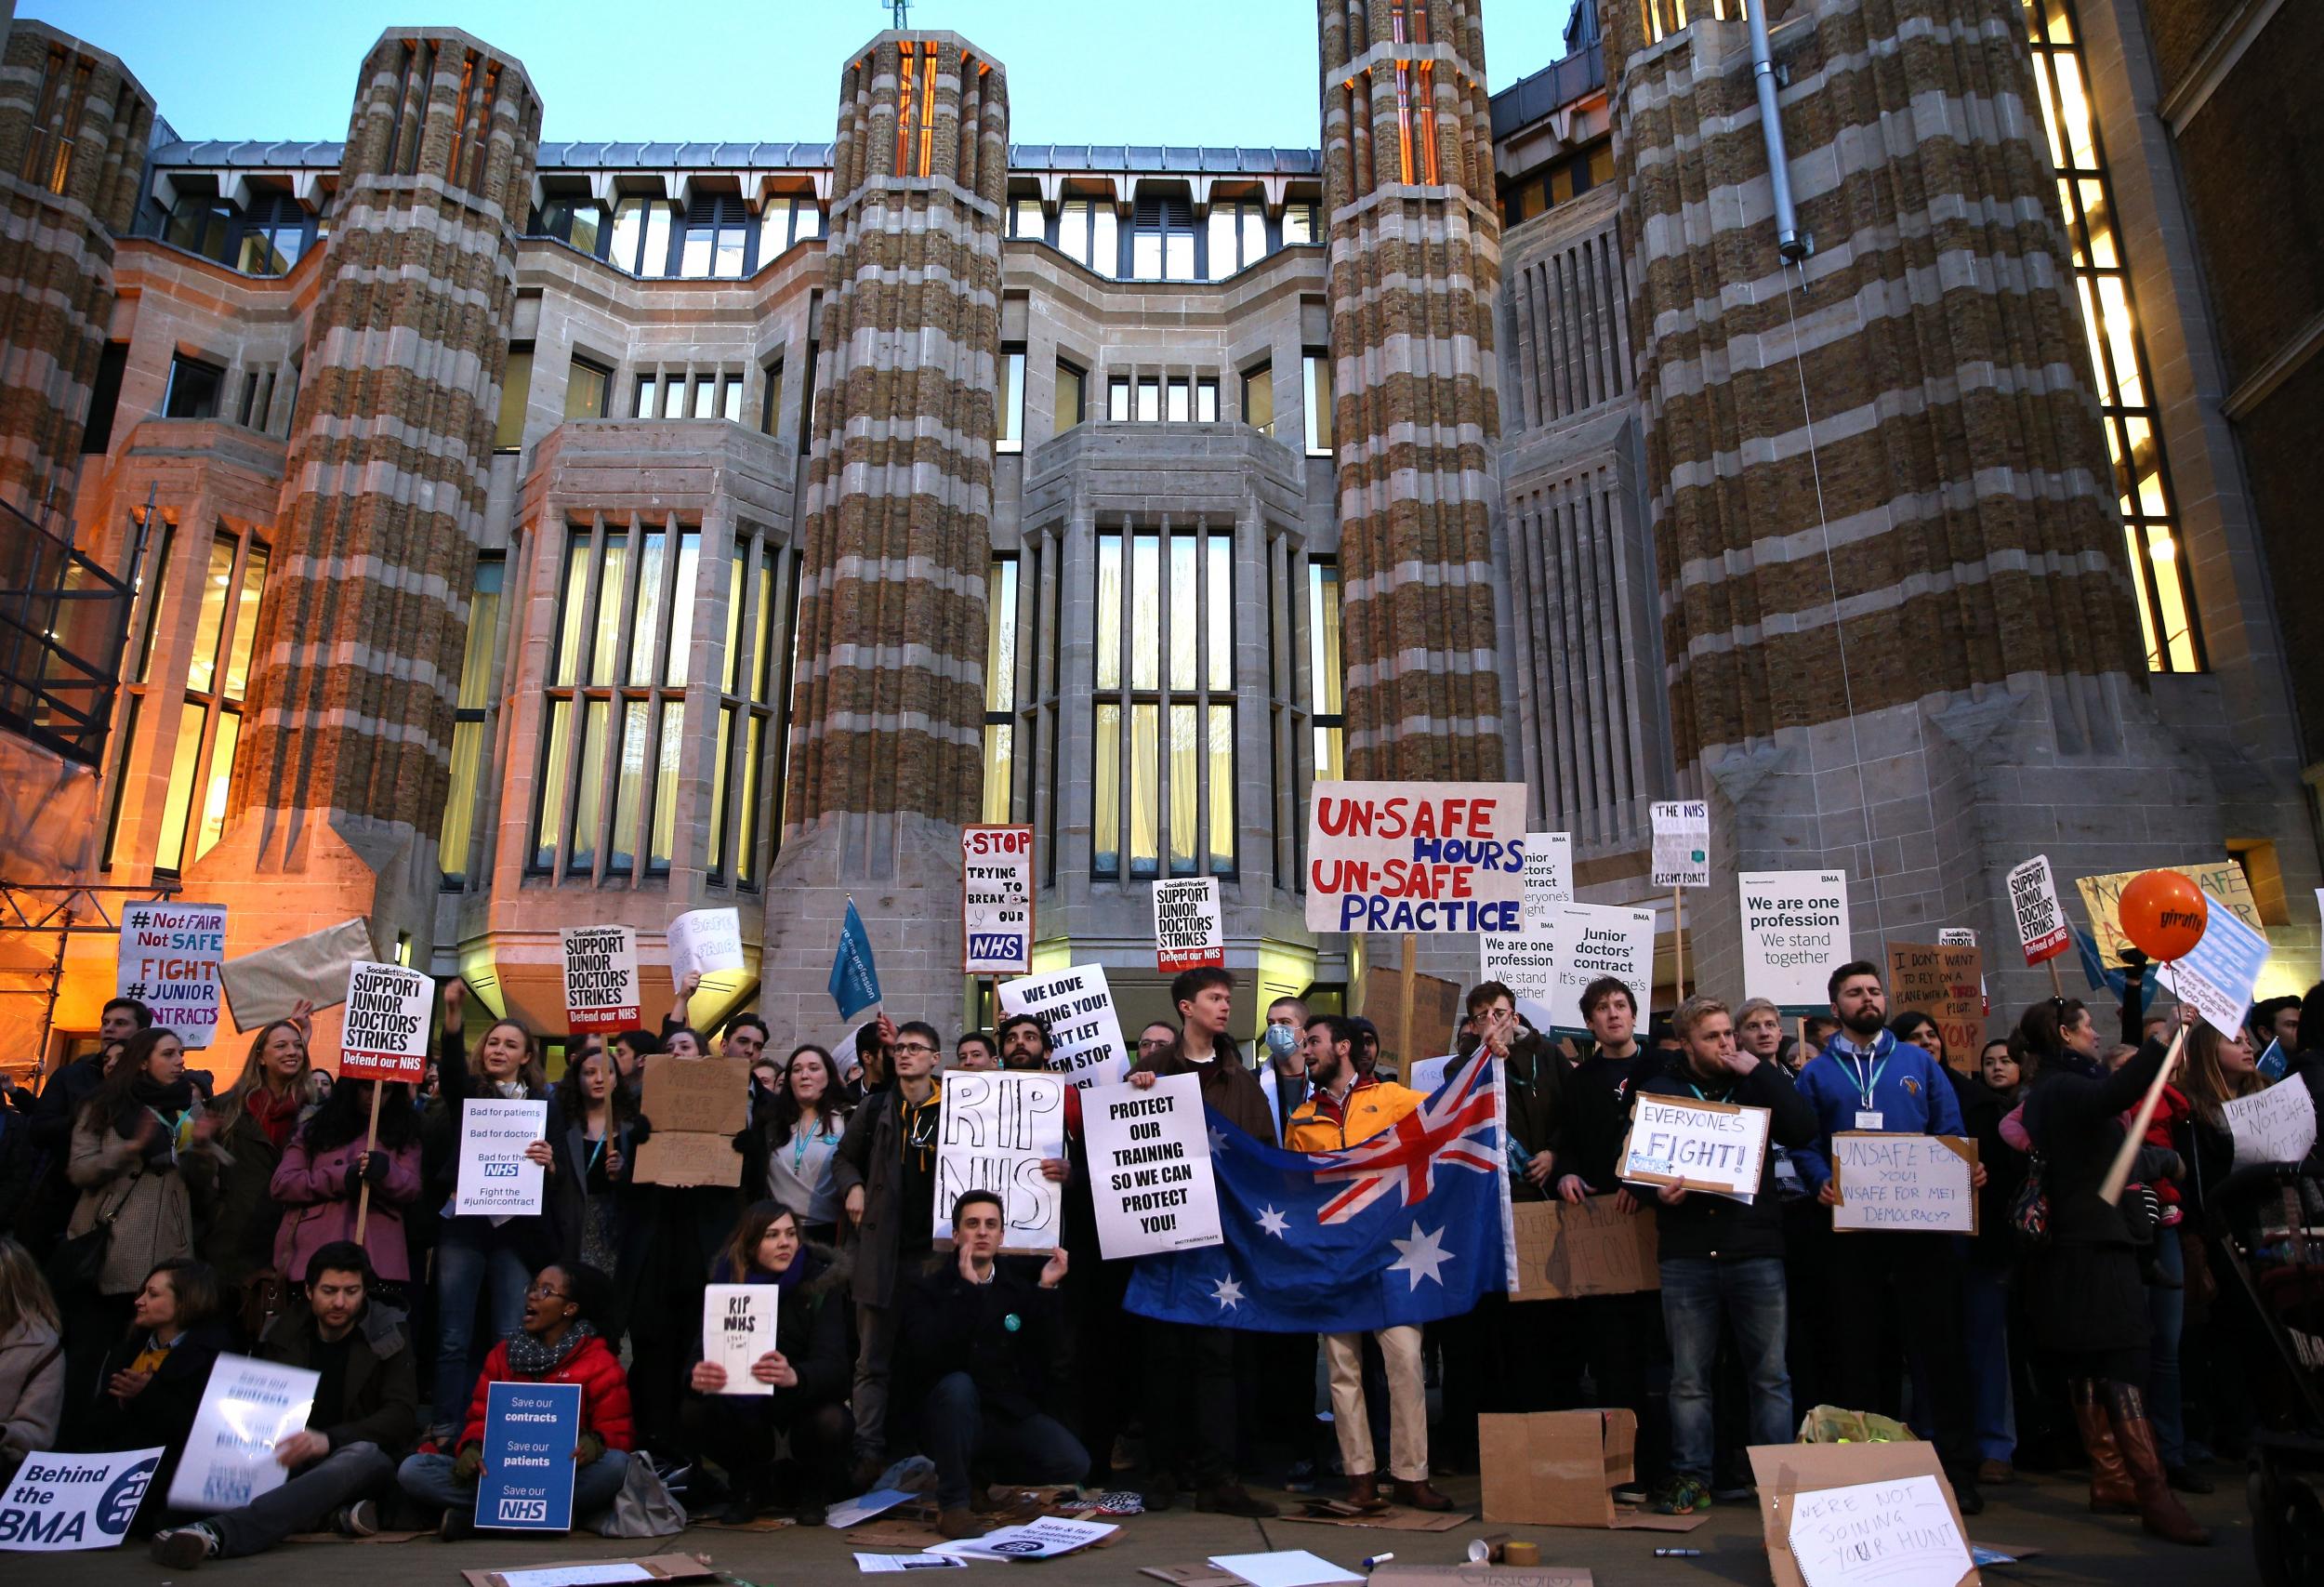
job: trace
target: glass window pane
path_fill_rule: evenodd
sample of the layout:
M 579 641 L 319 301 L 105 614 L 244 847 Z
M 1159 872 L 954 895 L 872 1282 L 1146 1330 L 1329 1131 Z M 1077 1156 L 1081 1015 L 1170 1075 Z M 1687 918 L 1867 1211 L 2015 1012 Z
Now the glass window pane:
M 1203 737 L 1198 730 L 1199 713 L 1195 705 L 1173 705 L 1170 708 L 1170 870 L 1173 875 L 1194 874 L 1197 868 L 1198 813 L 1200 809 L 1199 769 L 1203 757 Z
M 148 681 L 154 641 L 170 587 L 172 556 L 174 551 L 175 525 L 163 520 L 157 536 L 149 537 L 148 558 L 139 575 L 139 586 L 144 596 L 140 620 L 142 624 L 132 681 L 140 683 Z M 142 508 L 133 517 L 142 522 Z
M 755 658 L 751 696 L 755 702 L 769 702 L 774 611 L 773 591 L 773 570 L 771 558 L 762 558 L 759 572 L 755 623 Z
M 760 823 L 759 807 L 765 719 L 754 713 L 747 719 L 741 793 L 740 841 L 735 866 L 738 881 L 746 885 L 754 884 L 759 876 L 757 848 Z
M 1192 417 L 1191 390 L 1189 382 L 1182 377 L 1168 381 L 1165 417 L 1171 422 L 1188 422 Z
M 1195 388 L 1195 420 L 1203 423 L 1216 423 L 1219 417 L 1219 392 L 1218 382 L 1212 378 L 1197 381 Z
M 1240 206 L 1241 251 L 1241 263 L 1246 268 L 1260 261 L 1266 255 L 1264 213 L 1262 207 L 1256 204 L 1245 204 Z
M 619 639 L 626 601 L 627 534 L 622 532 L 610 532 L 605 536 L 596 595 L 596 615 L 588 677 L 591 684 L 612 684 L 615 680 L 619 658 Z
M 677 809 L 677 784 L 683 743 L 684 702 L 674 699 L 662 705 L 658 763 L 654 782 L 649 870 L 666 871 L 673 862 Z
M 1286 208 L 1283 224 L 1284 242 L 1286 245 L 1313 244 L 1314 240 L 1315 208 L 1311 205 L 1292 205 Z
M 1000 722 L 984 725 L 982 820 L 991 824 L 1007 824 L 1012 810 L 1013 746 L 1013 723 Z
M 1082 420 L 1084 395 L 1084 376 L 1082 371 L 1061 362 L 1057 366 L 1052 428 L 1057 434 L 1077 426 Z
M 1191 231 L 1173 231 L 1166 234 L 1164 241 L 1164 277 L 1171 281 L 1191 281 L 1195 279 L 1195 240 Z
M 1342 751 L 1342 728 L 1318 726 L 1314 729 L 1314 778 L 1318 781 L 1341 780 L 1344 776 L 1344 764 Z
M 1208 647 L 1207 667 L 1209 689 L 1216 694 L 1234 690 L 1233 539 L 1230 534 L 1220 530 L 1208 536 Z
M 722 378 L 720 386 L 720 417 L 729 421 L 740 422 L 742 416 L 743 383 L 740 377 L 729 376 Z
M 206 713 L 205 706 L 189 700 L 180 706 L 178 737 L 173 747 L 172 764 L 154 860 L 156 869 L 177 872 L 181 864 Z
M 1138 281 L 1157 281 L 1161 279 L 1162 264 L 1161 234 L 1152 230 L 1138 230 L 1133 232 L 1131 262 L 1131 279 Z
M 1092 820 L 1092 874 L 1101 877 L 1120 876 L 1119 833 L 1120 803 L 1121 708 L 1116 704 L 1101 703 L 1096 707 Z
M 570 685 L 576 681 L 584 630 L 588 552 L 588 530 L 576 525 L 572 528 L 563 584 L 557 657 L 551 679 L 555 685 Z
M 641 419 L 652 419 L 657 417 L 658 381 L 654 376 L 643 376 L 637 381 L 635 417 Z
M 522 350 L 513 349 L 508 353 L 495 435 L 495 449 L 502 451 L 516 451 L 522 446 L 534 357 L 533 350 L 529 348 Z
M 697 418 L 708 418 L 718 417 L 718 412 L 715 377 L 702 376 L 693 380 L 692 417 Z
M 1151 878 L 1157 874 L 1159 845 L 1158 771 L 1160 707 L 1149 703 L 1132 706 L 1131 740 L 1128 749 L 1130 788 L 1129 873 L 1133 878 Z
M 1161 393 L 1159 378 L 1142 378 L 1137 382 L 1136 396 L 1136 417 L 1139 422 L 1158 422 L 1161 417 Z
M 778 435 L 782 403 L 784 374 L 784 364 L 778 361 L 767 367 L 762 408 L 761 430 L 764 434 Z
M 684 687 L 688 681 L 700 544 L 700 531 L 681 529 L 678 541 L 679 550 L 671 584 L 673 613 L 662 679 L 667 687 Z
M 650 683 L 654 677 L 654 654 L 663 604 L 662 592 L 667 534 L 654 529 L 641 534 L 638 588 L 633 605 L 629 655 L 626 681 L 633 686 Z
M 794 201 L 787 197 L 768 198 L 761 208 L 759 258 L 762 266 L 778 257 L 789 245 L 789 228 Z
M 2086 170 L 2097 168 L 2091 107 L 2083 88 L 2079 60 L 2071 53 L 2059 53 L 2052 57 L 2057 78 L 2060 124 L 2069 148 L 2074 167 Z
M 209 693 L 216 684 L 228 595 L 237 545 L 235 537 L 222 535 L 214 537 L 209 561 L 200 592 L 198 619 L 187 685 L 190 692 Z
M 1121 536 L 1110 533 L 1100 535 L 1096 603 L 1096 685 L 1104 691 L 1120 688 L 1122 589 L 1123 571 Z
M 986 668 L 986 708 L 989 713 L 1012 709 L 1015 701 L 1018 566 L 1015 558 L 994 558 L 988 572 L 988 648 Z
M 746 250 L 744 231 L 736 227 L 721 228 L 718 235 L 714 273 L 721 279 L 737 279 L 743 275 Z
M 2112 355 L 2114 377 L 2119 391 L 2119 402 L 2124 407 L 2145 406 L 2144 386 L 2140 376 L 2134 341 L 2134 329 L 2124 284 L 2119 276 L 2101 275 L 2096 281 L 2100 310 Z
M 1207 231 L 1210 280 L 1223 280 L 1237 271 L 1239 263 L 1236 254 L 1236 218 L 1230 205 L 1214 205 L 1209 213 Z
M 1116 378 L 1109 381 L 1108 397 L 1108 418 L 1110 422 L 1129 422 L 1131 416 L 1130 383 L 1127 378 Z
M 712 251 L 712 233 L 708 228 L 688 228 L 681 246 L 679 274 L 685 279 L 705 279 L 710 274 Z
M 1197 623 L 1197 549 L 1192 533 L 1182 533 L 1170 536 L 1170 589 L 1169 600 L 1170 637 L 1169 686 L 1173 691 L 1193 692 L 1196 686 L 1198 668 L 1197 655 L 1201 635 Z
M 484 729 L 482 721 L 468 721 L 456 722 L 451 753 L 450 774 L 445 808 L 440 828 L 439 869 L 446 885 L 464 880 L 471 834 Z
M 706 867 L 711 876 L 723 878 L 727 872 L 726 837 L 728 776 L 734 738 L 733 707 L 721 706 L 719 715 L 719 730 L 715 747 Z
M 600 839 L 603 809 L 604 756 L 611 725 L 611 702 L 600 699 L 585 701 L 580 756 L 574 774 L 574 816 L 567 853 L 568 872 L 588 872 L 593 868 Z
M 544 871 L 553 866 L 557 843 L 564 824 L 569 777 L 570 725 L 573 701 L 560 699 L 549 701 L 542 771 L 542 795 L 535 824 L 533 866 Z
M 1307 450 L 1310 455 L 1329 455 L 1333 449 L 1333 393 L 1330 368 L 1327 357 L 1311 353 L 1303 357 L 1303 390 Z
M 1116 277 L 1118 270 L 1118 231 L 1116 216 L 1111 203 L 1100 203 L 1094 208 L 1091 218 L 1088 263 L 1094 272 L 1109 279 Z
M 1134 539 L 1131 588 L 1131 687 L 1147 691 L 1158 687 L 1160 608 L 1162 594 L 1160 580 L 1160 548 L 1158 535 L 1140 534 Z
M 1041 205 L 1039 199 L 1020 197 L 1012 201 L 1010 234 L 1014 237 L 1042 240 L 1045 231 Z
M 722 692 L 731 695 L 736 691 L 739 674 L 740 654 L 738 643 L 743 615 L 746 549 L 743 542 L 737 541 L 730 562 L 727 598 L 728 614 L 724 647 L 724 680 Z
M 254 543 L 245 554 L 241 587 L 237 597 L 223 693 L 226 699 L 238 701 L 244 696 L 257 629 L 260 605 L 269 564 L 269 550 Z
M 1236 864 L 1235 764 L 1235 707 L 1225 704 L 1214 704 L 1208 708 L 1208 804 L 1207 828 L 1210 873 L 1232 876 Z
M 1068 200 L 1061 207 L 1059 247 L 1063 252 L 1085 264 L 1089 263 L 1089 220 L 1090 205 L 1088 200 Z
M 802 241 L 821 236 L 823 231 L 823 211 L 810 200 L 801 200 L 798 210 L 795 239 Z
M 608 856 L 609 870 L 626 872 L 634 866 L 641 813 L 648 758 L 647 734 L 650 707 L 646 701 L 639 700 L 625 704 L 620 760 L 617 766 L 614 824 Z
M 195 857 L 205 854 L 220 838 L 226 816 L 232 765 L 239 734 L 240 714 L 223 709 L 218 716 L 208 776 L 203 800 L 201 821 L 195 842 Z
M 1023 432 L 1023 384 L 1025 355 L 1022 350 L 1004 351 L 998 362 L 1000 387 L 998 401 L 999 433 L 997 449 L 1006 452 L 1022 451 Z
M 2198 665 L 2183 585 L 2177 566 L 2177 548 L 2168 525 L 2151 524 L 2146 526 L 2146 552 L 2155 564 L 2153 571 L 2154 589 L 2161 605 L 2168 669 L 2174 671 L 2195 671 Z
M 1310 563 L 1311 706 L 1315 714 L 1335 717 L 1342 713 L 1340 661 L 1341 608 L 1337 564 L 1315 560 Z
M 607 410 L 606 395 L 610 376 L 606 371 L 577 358 L 572 363 L 563 415 L 567 419 L 602 417 Z
M 610 260 L 623 269 L 635 273 L 639 271 L 639 252 L 644 232 L 644 218 L 648 201 L 631 198 L 622 200 L 616 207 Z
M 1245 375 L 1243 394 L 1244 422 L 1264 435 L 1274 434 L 1274 410 L 1271 366 L 1262 366 Z

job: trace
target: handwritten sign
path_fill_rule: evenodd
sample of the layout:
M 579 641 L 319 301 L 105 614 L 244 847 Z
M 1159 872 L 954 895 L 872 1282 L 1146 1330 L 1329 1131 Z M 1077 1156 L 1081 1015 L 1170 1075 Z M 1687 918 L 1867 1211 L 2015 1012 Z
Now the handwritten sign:
M 963 973 L 970 975 L 1022 975 L 1030 972 L 1034 930 L 1034 831 L 1030 826 L 970 825 L 962 829 L 963 893 Z
M 1638 1094 L 1617 1172 L 1622 1181 L 1653 1185 L 1674 1185 L 1684 1181 L 1687 1188 L 1723 1195 L 1749 1202 L 1759 1191 L 1767 1145 L 1771 1116 L 1768 1109 L 1651 1093 Z
M 107 1548 L 122 1543 L 166 1450 L 157 1448 L 101 1454 L 30 1453 L 0 1491 L 0 1551 L 57 1552 Z
M 1658 888 L 1709 887 L 1710 880 L 1708 802 L 1703 800 L 1655 801 L 1650 808 L 1652 883 Z
M 1974 946 L 1890 944 L 1888 953 L 1888 1007 L 1898 1012 L 1912 1011 L 1927 1014 L 1941 1029 L 1948 1065 L 1966 1072 L 1975 1069 L 1984 1037 L 1984 1005 L 1981 950 Z
M 708 973 L 745 969 L 738 909 L 731 907 L 691 911 L 676 917 L 667 927 L 667 939 L 674 987 L 690 972 Z
M 654 1128 L 638 1150 L 635 1180 L 648 1184 L 738 1187 L 741 1181 L 741 1158 L 731 1139 L 748 1123 L 749 1088 L 748 1067 L 738 1059 L 717 1057 L 692 1059 L 671 1054 L 654 1054 L 645 1059 L 640 1108 Z
M 2128 871 L 2079 879 L 2076 884 L 2092 923 L 2103 963 L 2109 969 L 2123 966 L 2122 950 L 2131 946 L 2119 928 L 2119 901 L 2121 893 L 2142 871 Z M 2265 927 L 2241 865 L 2231 858 L 2215 862 L 2152 867 L 2172 870 L 2193 880 L 2199 887 L 2254 932 L 2264 934 Z
M 1213 877 L 1156 881 L 1153 887 L 1153 910 L 1157 969 L 1166 975 L 1190 969 L 1224 966 L 1225 958 L 1219 879 Z
M 726 1376 L 722 1395 L 772 1396 L 774 1386 L 753 1378 L 751 1369 L 759 1358 L 775 1350 L 779 1288 L 772 1284 L 709 1284 L 704 1290 L 703 1360 L 723 1367 Z
M 1523 918 L 1525 930 L 1530 932 L 1550 906 L 1573 901 L 1572 835 L 1562 832 L 1528 832 L 1525 838 Z
M 1058 1243 L 1062 1228 L 1062 1185 L 1044 1177 L 1042 1161 L 1064 1158 L 1064 1080 L 1057 1075 L 995 1071 L 954 1073 L 944 1080 L 933 1185 L 934 1227 L 940 1240 L 948 1240 L 954 1203 L 967 1190 L 986 1190 L 1001 1197 L 1003 1216 L 1003 1250 L 1045 1253 Z
M 170 1507 L 209 1514 L 243 1507 L 284 1486 L 290 1474 L 275 1459 L 275 1445 L 306 1427 L 321 1376 L 316 1370 L 232 1355 L 217 1356 L 166 1497 Z
M 1787 1545 L 1807 1587 L 1955 1587 L 1974 1567 L 1948 1495 L 1934 1476 L 1922 1476 L 1798 1492 L 1791 1497 Z
M 1310 809 L 1306 925 L 1320 932 L 1434 934 L 1474 932 L 1515 936 L 1522 928 L 1526 790 L 1524 784 L 1317 782 Z
M 1835 1132 L 1830 1138 L 1833 1182 L 1841 1201 L 1834 1208 L 1832 1224 L 1837 1231 L 1889 1230 L 1974 1234 L 1978 1231 L 1978 1202 L 1971 1181 L 1978 1152 L 1974 1139 L 1888 1132 Z
M 416 1082 L 425 1077 L 434 983 L 428 976 L 403 966 L 363 960 L 350 965 L 344 998 L 338 1074 L 342 1078 Z
M 640 1021 L 641 997 L 634 929 L 625 925 L 565 928 L 561 932 L 568 1029 L 573 1032 L 622 1030 L 636 1027 Z
M 1089 965 L 999 984 L 998 999 L 1002 1014 L 1030 1013 L 1044 1022 L 1052 1044 L 1051 1069 L 1070 1077 L 1076 1087 L 1116 1081 L 1128 1076 L 1130 1061 L 1104 971 L 1102 966 Z
M 138 999 L 151 1009 L 155 1025 L 176 1032 L 186 1049 L 205 1049 L 215 1040 L 220 1012 L 227 911 L 224 906 L 129 901 L 122 905 L 117 969 L 117 996 Z
M 1816 1012 L 1829 1007 L 1828 981 L 1830 972 L 1852 959 L 1847 877 L 1841 871 L 1742 872 L 1738 879 L 1741 914 L 1744 983 L 1747 997 L 1767 998 L 1788 1012 Z
M 2027 966 L 2042 963 L 2067 951 L 2070 944 L 2070 935 L 2047 855 L 2037 855 L 2011 869 L 2006 879 L 2010 906 Z
M 1208 1135 L 1197 1075 L 1165 1077 L 1145 1091 L 1125 1085 L 1092 1088 L 1082 1098 L 1093 1202 L 1102 1253 L 1110 1260 L 1216 1245 L 1221 1242 L 1215 1183 L 1209 1166 Z
M 1512 1209 L 1518 1265 L 1518 1285 L 1509 1298 L 1517 1303 L 1659 1289 L 1657 1223 L 1650 1210 L 1626 1214 L 1614 1210 L 1614 1196 L 1593 1196 L 1574 1206 L 1557 1200 L 1513 1203 Z
M 539 1213 L 543 1209 L 543 1167 L 524 1156 L 527 1146 L 545 1136 L 548 1104 L 545 1101 L 469 1098 L 463 1102 L 456 1187 L 455 1214 L 501 1218 Z
M 2159 967 L 2159 979 L 2181 999 L 2194 1004 L 2206 1021 L 2225 1037 L 2238 1037 L 2270 950 L 2263 932 L 2246 923 L 2223 898 L 2206 892 L 2208 914 L 2203 935 L 2193 949 L 2177 961 Z
M 2234 1141 L 2234 1162 L 2238 1166 L 2255 1163 L 2296 1163 L 2304 1159 L 2317 1144 L 2317 1123 L 2314 1099 L 2304 1081 L 2295 1078 L 2225 1103 L 2223 1111 Z

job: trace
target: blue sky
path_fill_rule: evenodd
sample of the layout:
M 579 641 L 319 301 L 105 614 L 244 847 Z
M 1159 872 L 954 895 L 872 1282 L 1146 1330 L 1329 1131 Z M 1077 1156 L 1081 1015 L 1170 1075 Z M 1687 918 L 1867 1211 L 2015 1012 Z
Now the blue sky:
M 377 0 L 18 0 L 18 15 L 41 19 L 122 58 L 158 101 L 161 113 L 186 138 L 342 139 L 362 53 L 385 27 L 448 20 L 522 60 L 546 102 L 546 139 L 827 140 L 832 134 L 839 66 L 846 54 L 888 23 L 878 0 L 470 0 L 463 6 Z M 1317 139 L 1317 53 L 1314 0 L 1169 0 L 1126 7 L 1097 0 L 928 0 L 912 7 L 913 25 L 956 29 L 1008 65 L 1015 141 L 1312 146 Z M 1488 80 L 1496 91 L 1557 58 L 1570 0 L 1486 0 Z

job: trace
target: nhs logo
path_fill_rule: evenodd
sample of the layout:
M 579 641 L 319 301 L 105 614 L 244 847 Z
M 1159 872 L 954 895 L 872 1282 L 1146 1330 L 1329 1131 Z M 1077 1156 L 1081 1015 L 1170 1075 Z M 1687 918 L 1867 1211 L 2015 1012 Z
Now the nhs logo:
M 997 959 L 1002 960 L 1021 959 L 1023 956 L 1021 936 L 1011 933 L 971 933 L 969 958 L 977 960 Z

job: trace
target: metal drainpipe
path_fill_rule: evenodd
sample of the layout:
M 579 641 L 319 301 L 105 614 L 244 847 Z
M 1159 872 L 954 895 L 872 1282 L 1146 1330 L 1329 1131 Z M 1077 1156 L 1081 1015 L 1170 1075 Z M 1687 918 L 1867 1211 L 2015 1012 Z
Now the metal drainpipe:
M 1798 263 L 1813 253 L 1812 240 L 1800 231 L 1792 196 L 1786 145 L 1777 103 L 1777 84 L 1765 14 L 1770 0 L 1746 0 L 1754 79 L 1771 185 L 1778 254 L 1786 262 Z

